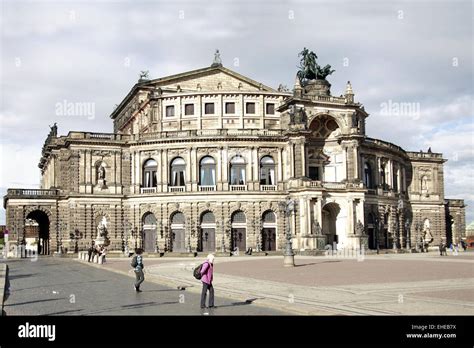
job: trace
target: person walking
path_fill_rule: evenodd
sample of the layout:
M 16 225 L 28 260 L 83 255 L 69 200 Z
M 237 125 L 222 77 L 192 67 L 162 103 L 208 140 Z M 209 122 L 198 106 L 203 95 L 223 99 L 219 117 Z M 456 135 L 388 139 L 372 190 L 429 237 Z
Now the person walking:
M 135 254 L 132 259 L 131 266 L 134 267 L 134 271 L 136 276 L 136 281 L 134 285 L 135 291 L 137 292 L 141 292 L 140 287 L 144 280 L 145 279 L 143 270 L 144 266 L 143 261 L 143 257 L 142 255 L 143 251 L 141 248 L 137 248 L 136 250 L 135 248 Z
M 201 271 L 201 275 L 202 275 L 201 279 L 203 287 L 202 286 L 201 300 L 201 304 L 200 302 L 201 309 L 205 309 L 207 293 L 209 290 L 209 308 L 215 308 L 214 303 L 214 289 L 212 284 L 213 278 L 213 267 L 214 255 L 209 254 L 206 259 L 202 266 Z

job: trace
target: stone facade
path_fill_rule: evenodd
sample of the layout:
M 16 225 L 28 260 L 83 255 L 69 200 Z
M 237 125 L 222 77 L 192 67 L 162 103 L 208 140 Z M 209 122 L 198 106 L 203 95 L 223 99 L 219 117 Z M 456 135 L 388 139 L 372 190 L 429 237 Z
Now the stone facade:
M 355 102 L 350 82 L 342 97 L 331 96 L 327 80 L 312 81 L 303 86 L 297 79 L 293 93 L 278 91 L 214 63 L 211 67 L 153 80 L 140 79 L 111 115 L 114 125 L 114 133 L 71 132 L 60 137 L 54 128 L 46 139 L 39 166 L 42 174 L 41 189 L 9 189 L 4 201 L 10 241 L 20 243 L 24 237 L 27 221 L 36 220 L 39 226 L 38 237 L 44 253 L 85 250 L 101 228 L 105 229 L 110 251 L 143 246 L 147 252 L 226 252 L 237 249 L 275 251 L 284 249 L 286 229 L 290 229 L 294 248 L 299 251 L 323 249 L 328 244 L 343 248 L 412 248 L 424 238 L 426 246 L 433 247 L 444 241 L 458 241 L 465 234 L 464 205 L 462 200 L 445 200 L 442 154 L 429 152 L 409 152 L 391 143 L 367 137 L 365 130 L 367 114 L 362 104 Z M 287 219 L 279 207 L 288 196 L 296 201 L 296 210 Z

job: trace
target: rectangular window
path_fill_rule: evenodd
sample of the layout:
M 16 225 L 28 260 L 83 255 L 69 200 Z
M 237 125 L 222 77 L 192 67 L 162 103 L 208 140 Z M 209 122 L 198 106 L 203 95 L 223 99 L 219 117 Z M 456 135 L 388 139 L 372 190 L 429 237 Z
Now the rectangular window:
M 246 103 L 246 113 L 249 114 L 255 114 L 255 103 L 251 102 L 247 102 L 249 103 Z
M 235 103 L 233 102 L 228 102 L 226 103 L 225 104 L 225 113 L 228 114 L 235 114 Z
M 213 114 L 215 113 L 214 108 L 214 103 L 205 103 L 205 114 Z
M 320 168 L 315 166 L 310 166 L 309 169 L 309 175 L 310 179 L 315 180 L 320 180 Z
M 275 104 L 271 103 L 267 103 L 269 104 L 266 104 L 266 114 L 269 115 L 274 115 L 275 113 Z
M 174 106 L 166 106 L 166 117 L 173 117 L 175 115 L 174 112 Z
M 194 104 L 185 104 L 185 115 L 194 115 Z

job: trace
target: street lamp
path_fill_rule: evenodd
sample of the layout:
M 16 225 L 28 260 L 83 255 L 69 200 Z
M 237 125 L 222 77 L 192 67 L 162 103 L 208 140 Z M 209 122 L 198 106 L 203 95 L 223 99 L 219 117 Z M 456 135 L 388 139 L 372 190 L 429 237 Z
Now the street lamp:
M 286 228 L 286 245 L 284 253 L 284 267 L 295 267 L 294 260 L 294 253 L 292 247 L 291 223 L 291 217 L 293 212 L 296 211 L 296 205 L 297 205 L 296 201 L 291 199 L 288 196 L 286 200 L 279 203 L 280 212 L 286 217 L 288 222 Z
M 405 228 L 407 233 L 406 248 L 407 250 L 411 250 L 411 243 L 410 226 L 410 220 L 408 217 L 405 223 Z
M 397 218 L 394 223 L 393 240 L 392 239 L 393 247 L 392 245 L 393 250 L 396 250 L 397 248 L 397 233 L 399 229 L 399 223 Z

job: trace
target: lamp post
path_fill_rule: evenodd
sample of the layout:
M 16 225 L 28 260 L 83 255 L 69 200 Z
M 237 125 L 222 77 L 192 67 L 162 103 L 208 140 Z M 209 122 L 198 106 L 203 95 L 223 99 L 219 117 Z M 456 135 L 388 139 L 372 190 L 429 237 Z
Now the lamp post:
M 405 228 L 407 232 L 406 248 L 407 250 L 411 250 L 411 243 L 410 226 L 410 218 L 407 218 L 406 222 L 405 223 Z
M 293 213 L 296 209 L 296 201 L 291 199 L 288 196 L 286 200 L 279 203 L 280 212 L 282 212 L 287 219 L 288 222 L 286 228 L 286 245 L 284 253 L 284 267 L 295 267 L 294 260 L 294 253 L 292 249 L 292 243 L 291 226 L 290 228 L 291 222 L 291 218 Z

